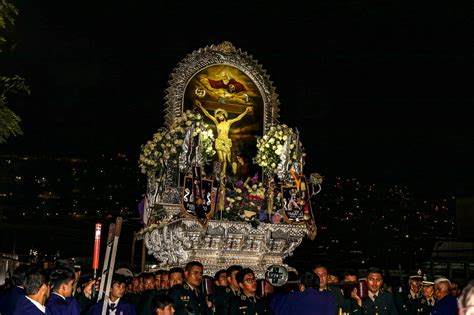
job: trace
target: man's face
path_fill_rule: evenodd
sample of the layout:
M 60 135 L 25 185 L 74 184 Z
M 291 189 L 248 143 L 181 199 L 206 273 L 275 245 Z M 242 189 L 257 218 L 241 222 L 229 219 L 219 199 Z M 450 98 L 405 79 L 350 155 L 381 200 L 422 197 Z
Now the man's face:
M 174 308 L 172 304 L 165 306 L 164 309 L 158 309 L 157 314 L 158 315 L 173 315 L 175 312 Z
M 320 280 L 320 288 L 322 289 L 326 289 L 328 281 L 328 276 L 327 269 L 324 267 L 318 267 L 313 270 L 318 276 Z
M 458 296 L 460 292 L 458 284 L 454 282 L 452 282 L 451 285 L 451 294 L 456 297 L 458 297 Z
M 73 292 L 74 287 L 75 279 L 72 279 L 66 283 L 64 283 L 61 285 L 62 287 L 64 297 L 71 297 Z
M 189 271 L 185 271 L 185 275 L 186 281 L 189 284 L 194 287 L 198 287 L 201 284 L 203 276 L 203 268 L 199 266 L 192 266 Z
M 227 279 L 227 280 L 230 286 L 235 289 L 239 288 L 239 285 L 235 277 L 238 272 L 238 270 L 234 270 L 229 278 L 228 276 Z
M 249 296 L 253 296 L 255 294 L 257 287 L 256 279 L 254 274 L 253 273 L 249 273 L 244 276 L 243 280 L 239 285 L 245 295 Z
M 217 286 L 226 286 L 228 285 L 226 273 L 224 272 L 222 272 L 218 275 L 220 276 L 216 279 L 215 280 Z
M 434 292 L 434 286 L 432 285 L 426 285 L 422 286 L 422 293 L 423 297 L 427 298 L 431 298 L 433 296 Z
M 175 285 L 184 283 L 183 282 L 183 276 L 181 272 L 174 272 L 169 275 L 169 286 L 170 288 L 174 286 Z
M 167 289 L 168 287 L 168 282 L 169 284 L 168 278 L 168 274 L 166 273 L 167 274 L 162 274 L 161 277 L 161 288 L 163 289 Z M 157 287 L 158 289 L 158 286 Z
M 444 297 L 449 294 L 450 287 L 448 283 L 444 281 L 442 281 L 440 282 L 435 284 L 434 293 L 434 295 L 437 300 L 441 300 Z
M 370 273 L 367 278 L 368 283 L 368 287 L 369 291 L 373 293 L 377 293 L 380 289 L 383 283 L 383 279 L 381 274 L 379 273 Z
M 122 298 L 125 292 L 126 285 L 124 284 L 126 283 L 114 283 L 112 286 L 110 294 L 111 298 L 111 300 L 115 301 L 116 300 L 119 298 Z
M 421 287 L 421 281 L 419 280 L 411 279 L 409 280 L 410 290 L 412 291 L 416 294 L 420 291 Z
M 132 292 L 137 293 L 139 292 L 139 279 L 137 278 L 133 278 L 132 283 Z
M 144 279 L 144 289 L 147 290 L 154 290 L 155 288 L 155 281 L 153 277 L 149 277 L 149 278 Z
M 162 276 L 161 274 L 157 274 L 157 276 L 156 274 L 154 278 L 155 280 L 155 284 L 156 288 L 160 288 L 161 286 Z
M 355 275 L 345 275 L 344 278 L 344 282 L 357 282 L 357 276 Z

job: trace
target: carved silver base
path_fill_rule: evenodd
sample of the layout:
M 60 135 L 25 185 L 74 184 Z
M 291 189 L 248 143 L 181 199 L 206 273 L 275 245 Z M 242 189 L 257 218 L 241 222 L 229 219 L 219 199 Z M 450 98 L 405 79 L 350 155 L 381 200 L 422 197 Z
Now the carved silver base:
M 292 270 L 289 266 L 283 264 L 283 259 L 292 255 L 295 249 L 301 244 L 302 240 L 307 234 L 306 226 L 302 225 L 276 224 L 262 223 L 256 228 L 245 222 L 212 220 L 208 222 L 207 227 L 203 227 L 197 220 L 190 218 L 181 218 L 171 221 L 179 210 L 179 205 L 163 205 L 167 216 L 160 224 L 155 224 L 141 230 L 136 236 L 140 239 L 144 239 L 149 254 L 154 256 L 158 260 L 160 267 L 166 269 L 177 266 L 184 266 L 187 262 L 195 260 L 200 261 L 205 266 L 204 274 L 212 276 L 220 269 L 225 269 L 231 265 L 236 264 L 253 269 L 257 277 L 262 278 L 270 265 L 278 264 L 283 265 Z

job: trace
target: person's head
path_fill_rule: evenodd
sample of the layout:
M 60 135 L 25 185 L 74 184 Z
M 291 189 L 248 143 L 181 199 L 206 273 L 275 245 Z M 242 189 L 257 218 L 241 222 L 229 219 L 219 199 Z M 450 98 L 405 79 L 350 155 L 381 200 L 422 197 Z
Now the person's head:
M 203 264 L 197 261 L 191 261 L 186 264 L 184 275 L 187 283 L 188 284 L 195 288 L 200 286 L 201 283 L 203 278 Z
M 112 277 L 112 282 L 110 292 L 109 294 L 111 302 L 115 302 L 117 299 L 122 298 L 125 292 L 126 286 L 126 278 L 124 275 L 120 274 L 114 273 Z
M 219 108 L 215 110 L 215 117 L 219 122 L 227 120 L 228 116 L 228 115 L 227 111 L 221 108 Z
M 450 294 L 451 284 L 450 280 L 444 277 L 439 277 L 441 278 L 437 278 L 434 282 L 434 295 L 437 300 L 441 300 L 441 299 L 449 294 Z
M 156 272 L 155 271 L 154 278 L 155 282 L 155 286 L 158 290 L 161 286 L 162 276 L 161 270 L 160 270 Z
M 216 286 L 224 286 L 224 287 L 228 285 L 227 278 L 227 274 L 225 269 L 221 269 L 215 273 L 214 278 Z
M 429 299 L 430 299 L 433 297 L 434 293 L 434 281 L 432 276 L 427 274 L 424 274 L 422 278 L 421 285 L 421 292 L 423 297 Z
M 368 290 L 374 294 L 375 294 L 379 291 L 383 284 L 383 277 L 381 269 L 380 269 L 376 267 L 373 267 L 368 269 L 367 276 Z
M 155 288 L 155 278 L 153 274 L 151 273 L 144 273 L 143 276 L 143 280 L 144 290 L 154 290 Z
M 175 311 L 173 305 L 173 299 L 167 295 L 163 294 L 159 294 L 159 295 L 154 296 L 151 302 L 151 305 L 152 313 L 158 315 L 170 315 L 174 314 Z
M 73 292 L 75 279 L 75 275 L 70 269 L 62 268 L 56 268 L 51 271 L 50 276 L 50 281 L 52 288 L 53 292 L 57 293 L 64 297 L 71 297 Z
M 307 289 L 312 288 L 318 290 L 319 290 L 320 283 L 320 279 L 318 275 L 316 275 L 316 273 L 309 271 L 305 271 L 300 278 L 300 291 L 303 291 Z
M 78 284 L 81 274 L 81 266 L 78 264 L 72 259 L 57 259 L 54 263 L 54 268 L 64 268 L 72 270 L 75 274 L 75 280 L 74 284 Z
M 357 272 L 354 270 L 346 270 L 343 275 L 343 281 L 346 282 L 354 282 L 358 281 Z
M 166 270 L 161 270 L 161 289 L 167 289 L 169 286 L 169 280 L 168 271 Z M 159 289 L 158 285 L 156 285 L 156 288 Z
M 244 268 L 238 272 L 235 278 L 236 278 L 237 281 L 242 292 L 247 296 L 254 296 L 257 289 L 257 284 L 256 280 L 255 275 L 252 269 L 248 268 Z
M 140 281 L 139 276 L 135 276 L 131 281 L 132 292 L 135 293 L 139 293 L 140 291 Z
M 327 288 L 328 280 L 328 272 L 326 267 L 322 265 L 317 265 L 313 267 L 313 272 L 319 277 L 320 281 L 319 280 L 320 287 L 321 289 L 325 289 Z
M 23 282 L 23 286 L 25 290 L 26 295 L 44 305 L 45 301 L 49 296 L 50 292 L 50 285 L 49 278 L 46 272 L 42 268 L 38 267 L 33 267 L 29 269 L 25 275 L 25 278 Z
M 27 264 L 23 264 L 21 265 L 20 265 L 16 268 L 15 269 L 12 275 L 12 279 L 13 285 L 18 286 L 23 286 L 23 282 L 25 278 L 26 274 L 31 267 L 31 266 Z
M 338 283 L 339 281 L 339 280 L 338 276 L 337 276 L 333 274 L 329 274 L 328 276 L 328 280 L 327 283 L 329 284 Z
M 416 294 L 417 294 L 420 292 L 422 279 L 421 272 L 422 274 L 421 270 L 416 271 L 418 272 L 412 274 L 409 278 L 409 290 Z
M 236 290 L 240 290 L 240 287 L 235 277 L 239 271 L 243 269 L 243 267 L 239 265 L 232 265 L 227 268 L 226 273 L 228 285 L 233 289 Z
M 459 315 L 474 315 L 474 280 L 471 280 L 463 289 L 458 301 L 459 311 Z
M 451 295 L 455 296 L 453 297 L 457 297 L 459 296 L 461 292 L 460 288 L 460 284 L 459 282 L 455 280 L 451 280 L 451 285 L 450 290 L 451 288 Z
M 172 288 L 173 286 L 178 284 L 182 284 L 184 279 L 184 269 L 180 267 L 174 267 L 170 269 L 168 273 L 169 284 L 169 288 Z

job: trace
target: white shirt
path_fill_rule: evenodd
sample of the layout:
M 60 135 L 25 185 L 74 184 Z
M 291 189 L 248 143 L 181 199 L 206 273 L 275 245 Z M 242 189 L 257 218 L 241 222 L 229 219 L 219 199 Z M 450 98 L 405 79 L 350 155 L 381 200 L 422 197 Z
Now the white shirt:
M 108 306 L 111 306 L 111 304 L 114 304 L 115 307 L 117 307 L 120 300 L 120 298 L 119 298 L 114 302 L 113 302 L 109 300 L 108 302 Z M 113 310 L 109 310 L 109 313 L 107 314 L 111 315 L 115 315 L 117 310 L 116 308 Z
M 378 296 L 380 293 L 380 291 L 375 292 L 377 293 L 373 293 L 370 291 L 368 292 L 369 298 L 373 301 L 375 301 L 375 296 Z
M 46 311 L 46 307 L 38 302 L 25 295 L 26 298 L 30 301 L 43 313 L 47 312 Z

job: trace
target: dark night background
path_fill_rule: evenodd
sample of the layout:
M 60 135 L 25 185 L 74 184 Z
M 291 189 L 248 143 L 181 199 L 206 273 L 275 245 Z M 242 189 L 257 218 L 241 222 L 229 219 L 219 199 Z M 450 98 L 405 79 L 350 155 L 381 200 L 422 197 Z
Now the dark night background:
M 0 155 L 70 156 L 92 160 L 103 155 L 125 154 L 136 166 L 140 148 L 162 124 L 165 92 L 170 75 L 178 63 L 188 54 L 200 48 L 227 40 L 258 60 L 272 80 L 280 99 L 280 121 L 298 129 L 307 152 L 306 173 L 318 172 L 329 178 L 341 176 L 384 185 L 402 185 L 419 198 L 443 198 L 471 196 L 473 191 L 472 144 L 471 116 L 460 111 L 473 106 L 472 83 L 473 58 L 472 39 L 472 1 L 460 1 L 439 4 L 387 1 L 316 1 L 305 3 L 289 1 L 284 4 L 260 1 L 245 3 L 159 1 L 152 4 L 110 1 L 14 1 L 20 11 L 13 34 L 14 49 L 3 53 L 0 65 L 3 74 L 18 74 L 25 77 L 32 90 L 31 96 L 14 97 L 10 105 L 23 119 L 24 136 L 16 137 L 0 147 Z M 143 185 L 143 177 L 136 169 L 142 180 L 140 184 L 132 177 L 124 185 L 139 192 Z M 84 252 L 92 251 L 92 241 Z M 88 228 L 92 237 L 93 223 Z

